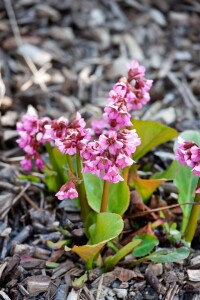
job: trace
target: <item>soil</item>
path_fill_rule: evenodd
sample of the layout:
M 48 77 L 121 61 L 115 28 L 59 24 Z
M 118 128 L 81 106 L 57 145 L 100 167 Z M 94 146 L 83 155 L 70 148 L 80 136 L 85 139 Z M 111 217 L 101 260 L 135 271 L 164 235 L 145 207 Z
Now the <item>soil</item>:
M 16 123 L 28 108 L 37 110 L 40 116 L 48 116 L 55 118 L 60 116 L 73 117 L 78 110 L 89 124 L 92 119 L 100 117 L 110 89 L 115 81 L 126 73 L 126 64 L 133 59 L 139 60 L 147 68 L 147 77 L 155 80 L 151 93 L 151 102 L 140 111 L 134 112 L 133 117 L 154 120 L 175 128 L 180 132 L 189 129 L 200 130 L 200 88 L 199 84 L 200 72 L 200 33 L 200 3 L 194 0 L 176 1 L 143 0 L 139 1 L 129 0 L 93 0 L 59 1 L 47 0 L 43 3 L 38 0 L 5 0 L 0 3 L 0 88 L 1 110 L 0 137 L 0 299 L 10 300 L 41 299 L 69 300 L 82 299 L 135 299 L 159 299 L 172 300 L 200 299 L 200 284 L 199 267 L 200 247 L 198 235 L 198 229 L 193 244 L 193 250 L 188 260 L 162 264 L 146 263 L 131 268 L 128 259 L 122 262 L 112 271 L 101 275 L 99 268 L 89 271 L 89 281 L 81 287 L 72 282 L 85 272 L 84 265 L 76 255 L 52 246 L 50 241 L 57 242 L 63 238 L 72 240 L 74 244 L 81 244 L 85 239 L 83 228 L 79 212 L 73 203 L 58 203 L 43 183 L 31 183 L 18 178 L 23 172 L 19 164 L 24 153 L 16 145 Z M 163 169 L 169 165 L 173 143 L 169 143 L 148 155 L 148 159 L 156 165 L 157 170 Z M 176 202 L 177 191 L 169 184 L 158 190 L 147 205 L 151 207 L 152 201 L 159 200 L 163 196 L 164 204 L 169 205 Z M 180 220 L 180 209 L 169 213 L 171 220 Z M 143 227 L 153 220 L 154 215 L 148 215 L 141 220 Z M 68 236 L 64 236 L 58 229 L 60 223 L 68 232 Z M 164 237 L 161 242 L 162 247 L 170 246 Z M 43 178 L 36 168 L 31 174 Z M 133 222 L 129 221 L 127 227 L 133 231 Z M 163 229 L 159 229 L 157 235 L 163 238 Z M 195 276 L 191 276 L 190 270 L 196 270 Z

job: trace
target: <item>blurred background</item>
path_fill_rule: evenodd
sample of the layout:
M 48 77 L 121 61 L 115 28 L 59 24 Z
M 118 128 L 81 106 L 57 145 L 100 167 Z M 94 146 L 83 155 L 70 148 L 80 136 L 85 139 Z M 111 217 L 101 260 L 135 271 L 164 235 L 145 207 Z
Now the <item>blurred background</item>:
M 151 119 L 160 121 L 170 126 L 174 126 L 180 131 L 187 129 L 200 129 L 200 67 L 200 2 L 195 0 L 175 1 L 144 0 L 140 1 L 132 0 L 103 0 L 99 1 L 79 0 L 48 0 L 44 1 L 36 0 L 0 0 L 0 36 L 1 102 L 1 132 L 3 132 L 3 143 L 16 136 L 15 127 L 16 122 L 30 104 L 38 110 L 40 116 L 48 115 L 54 118 L 63 115 L 70 118 L 77 110 L 87 119 L 100 118 L 109 91 L 118 78 L 127 72 L 126 65 L 134 58 L 146 67 L 147 73 L 146 77 L 155 81 L 151 91 L 151 102 L 141 110 L 134 113 L 135 118 Z

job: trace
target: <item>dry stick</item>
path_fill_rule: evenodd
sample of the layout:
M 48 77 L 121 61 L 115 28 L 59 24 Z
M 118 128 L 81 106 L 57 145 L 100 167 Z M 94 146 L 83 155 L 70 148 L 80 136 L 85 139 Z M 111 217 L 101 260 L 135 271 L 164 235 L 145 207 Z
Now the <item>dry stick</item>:
M 133 214 L 129 216 L 125 216 L 124 219 L 131 219 L 135 218 L 149 214 L 153 212 L 156 212 L 169 209 L 171 208 L 175 208 L 183 205 L 200 205 L 200 203 L 198 202 L 184 202 L 186 203 L 179 204 L 175 204 L 170 206 L 166 206 L 159 208 L 153 209 L 146 211 Z
M 25 192 L 31 185 L 31 184 L 29 181 L 27 184 L 22 190 L 14 199 L 12 202 L 12 205 L 15 205 L 19 199 L 23 196 Z
M 101 295 L 103 281 L 103 277 L 104 275 L 103 273 L 100 277 L 100 278 L 97 291 L 96 300 L 99 300 Z
M 5 8 L 6 6 L 6 11 L 8 15 L 10 23 L 16 42 L 18 48 L 23 45 L 23 41 L 20 34 L 19 28 L 14 11 L 12 5 L 11 0 L 4 0 Z M 23 55 L 24 59 L 32 73 L 34 78 L 38 77 L 37 76 L 41 71 L 37 69 L 30 57 Z M 48 90 L 48 89 L 46 85 L 43 81 L 38 81 L 37 79 L 37 81 L 40 86 L 42 90 L 42 91 L 47 92 Z M 45 66 L 41 67 L 44 68 L 44 67 Z
M 32 199 L 24 192 L 23 196 L 26 201 L 34 208 L 37 210 L 39 210 L 41 209 L 37 206 L 38 205 L 33 202 L 35 201 L 32 201 Z

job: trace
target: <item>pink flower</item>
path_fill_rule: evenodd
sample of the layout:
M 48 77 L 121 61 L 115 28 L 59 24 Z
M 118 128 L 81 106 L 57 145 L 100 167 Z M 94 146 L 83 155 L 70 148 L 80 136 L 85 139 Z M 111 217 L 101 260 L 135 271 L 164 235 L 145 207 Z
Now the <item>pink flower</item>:
M 196 189 L 195 193 L 200 193 L 200 187 Z
M 200 147 L 192 141 L 186 141 L 180 137 L 178 139 L 178 144 L 176 152 L 176 159 L 183 165 L 191 167 L 194 175 L 200 177 Z
M 110 124 L 111 127 L 114 128 L 119 128 L 125 126 L 131 126 L 132 124 L 130 120 L 131 119 L 131 115 L 128 113 L 127 106 L 125 102 L 116 102 L 113 104 L 109 104 L 105 107 L 104 112 L 105 112 L 103 116 L 105 121 Z
M 104 120 L 94 120 L 91 122 L 91 126 L 95 134 L 98 135 L 102 134 L 102 133 L 106 126 L 106 124 Z
M 41 157 L 37 154 L 35 156 L 35 162 L 36 166 L 37 166 L 41 169 L 45 168 L 44 167 L 44 163 Z
M 108 150 L 111 155 L 115 155 L 117 152 L 117 151 L 123 147 L 123 143 L 117 139 L 117 132 L 115 131 L 109 131 L 104 135 L 103 133 L 99 138 L 99 143 L 100 147 L 104 150 L 108 149 Z
M 145 68 L 144 66 L 140 66 L 138 62 L 135 60 L 134 60 L 129 64 L 128 65 L 128 76 L 130 81 L 132 81 L 134 79 L 139 79 L 139 78 L 144 76 L 145 72 Z
M 51 123 L 51 119 L 44 117 L 46 118 L 39 119 L 37 115 L 34 115 L 26 114 L 22 117 L 22 121 L 17 123 L 17 130 L 20 136 L 17 140 L 17 142 L 20 148 L 21 148 L 28 154 L 25 159 L 21 163 L 22 167 L 26 170 L 27 170 L 31 169 L 32 165 L 32 163 L 31 159 L 35 160 L 37 166 L 38 166 L 43 169 L 43 162 L 38 152 L 41 144 L 45 143 L 47 140 L 45 137 L 46 132 L 45 127 L 46 125 Z
M 24 131 L 28 133 L 33 136 L 34 135 L 36 134 L 39 128 L 39 120 L 37 116 L 36 115 L 32 115 L 27 113 L 28 114 L 23 115 L 22 120 L 22 122 L 18 122 L 16 125 L 17 129 L 17 131 Z
M 117 157 L 116 162 L 116 166 L 119 168 L 125 168 L 127 166 L 131 166 L 134 162 L 131 157 L 126 155 L 123 153 L 119 153 L 119 155 Z
M 74 120 L 70 123 L 70 127 L 76 129 L 78 129 L 85 128 L 86 124 L 84 120 L 81 116 L 79 112 L 77 112 L 75 120 Z
M 75 129 L 71 128 L 68 128 L 66 131 L 65 137 L 58 139 L 55 140 L 55 143 L 61 153 L 66 154 L 72 155 L 76 154 L 77 150 L 80 151 L 85 147 L 90 138 L 90 136 L 89 129 L 79 128 Z
M 53 120 L 51 124 L 48 124 L 44 126 L 46 130 L 45 137 L 50 140 L 55 140 L 56 138 L 60 138 L 64 137 L 66 133 L 67 127 L 69 123 L 68 119 L 65 118 L 65 117 L 61 117 L 57 120 Z
M 73 181 L 71 180 L 65 183 L 65 184 L 61 186 L 60 190 L 57 192 L 55 196 L 60 200 L 69 199 L 73 199 L 78 197 L 78 193 L 75 186 Z
M 196 176 L 200 177 L 200 163 L 197 164 L 199 165 L 195 165 L 192 170 L 193 174 Z
M 114 167 L 110 167 L 107 172 L 103 175 L 102 179 L 105 180 L 106 180 L 112 183 L 116 183 L 120 181 L 121 181 L 125 180 L 120 176 L 119 171 L 117 167 L 113 166 Z
M 27 171 L 31 169 L 32 167 L 32 162 L 30 157 L 26 156 L 27 157 L 20 162 L 20 163 L 23 169 Z
M 141 143 L 135 130 L 124 129 L 117 131 L 108 131 L 107 133 L 100 136 L 98 141 L 93 142 L 89 142 L 83 151 L 81 151 L 81 156 L 83 159 L 83 172 L 85 173 L 89 172 L 96 175 L 104 180 L 108 180 L 110 182 L 116 183 L 124 179 L 120 176 L 120 169 L 133 164 L 134 162 L 131 157 L 135 151 L 137 146 Z

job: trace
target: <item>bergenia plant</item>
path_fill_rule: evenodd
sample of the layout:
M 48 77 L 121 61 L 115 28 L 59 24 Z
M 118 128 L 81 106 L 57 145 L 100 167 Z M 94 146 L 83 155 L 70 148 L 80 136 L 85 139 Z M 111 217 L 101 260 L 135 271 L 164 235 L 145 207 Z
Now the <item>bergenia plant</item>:
M 106 270 L 111 269 L 118 261 L 131 252 L 136 258 L 149 254 L 158 243 L 158 239 L 152 232 L 147 234 L 139 234 L 123 246 L 119 243 L 124 225 L 123 218 L 130 202 L 130 187 L 138 190 L 145 203 L 149 199 L 155 190 L 165 179 L 151 178 L 147 179 L 140 178 L 136 170 L 140 167 L 135 163 L 153 148 L 178 136 L 177 131 L 164 125 L 153 121 L 131 120 L 131 113 L 135 110 L 141 109 L 150 99 L 149 91 L 152 85 L 152 80 L 145 79 L 145 68 L 136 61 L 132 61 L 128 66 L 128 75 L 119 79 L 114 85 L 109 94 L 106 106 L 101 120 L 93 120 L 90 128 L 86 128 L 86 123 L 78 112 L 72 122 L 63 117 L 53 120 L 46 118 L 39 119 L 37 115 L 27 113 L 17 125 L 17 130 L 19 134 L 18 144 L 26 153 L 25 159 L 21 160 L 21 166 L 26 170 L 31 170 L 33 163 L 44 171 L 46 185 L 54 192 L 58 200 L 78 199 L 85 231 L 88 238 L 88 244 L 65 249 L 71 250 L 78 254 L 86 263 L 87 268 L 91 268 L 101 261 L 102 268 Z M 179 247 L 178 252 L 170 256 L 171 260 L 186 257 L 189 253 L 187 249 Z M 102 249 L 107 244 L 116 252 L 114 255 L 98 259 L 102 254 Z M 152 254 L 145 258 L 155 261 L 163 260 L 169 254 L 156 252 L 156 256 Z M 44 161 L 40 153 L 42 144 L 46 147 L 49 157 L 49 161 Z M 199 152 L 192 153 L 192 163 L 199 158 Z M 158 222 L 151 227 L 160 226 L 164 222 Z M 117 241 L 119 248 L 113 243 Z
M 186 241 L 191 242 L 194 236 L 196 230 L 200 209 L 199 211 L 200 205 L 199 207 L 200 201 L 200 146 L 198 146 L 195 142 L 191 141 L 187 141 L 185 140 L 181 137 L 178 138 L 178 143 L 176 153 L 176 158 L 179 162 L 181 164 L 184 166 L 190 167 L 192 172 L 194 176 L 199 178 L 195 189 L 195 196 L 194 201 L 198 205 L 193 205 L 189 218 L 185 232 L 185 237 Z

